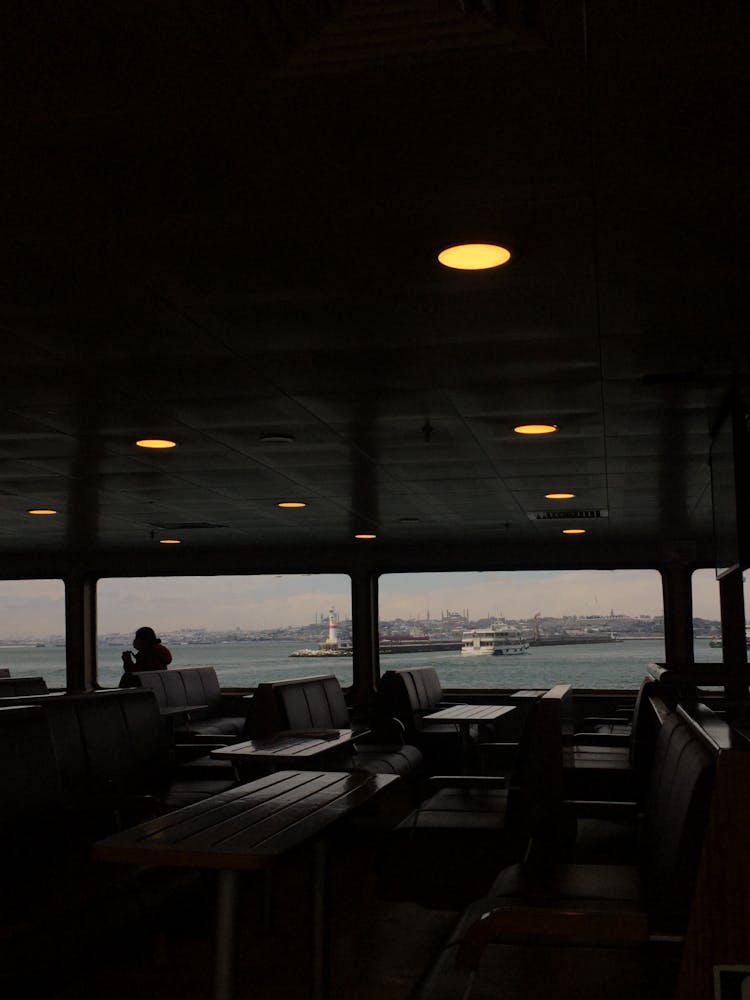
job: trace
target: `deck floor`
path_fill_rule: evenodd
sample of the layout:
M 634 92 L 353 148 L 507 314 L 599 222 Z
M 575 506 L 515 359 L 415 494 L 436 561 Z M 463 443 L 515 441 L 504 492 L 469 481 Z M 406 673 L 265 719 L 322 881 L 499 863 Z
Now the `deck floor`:
M 384 900 L 380 895 L 375 863 L 376 844 L 369 838 L 356 842 L 344 832 L 331 840 L 328 872 L 331 955 L 330 1000 L 407 1000 L 455 923 L 456 912 L 427 909 L 416 904 Z M 209 1000 L 212 995 L 214 879 L 212 873 L 202 873 L 191 891 L 170 911 L 164 914 L 162 927 L 144 934 L 135 929 L 131 940 L 124 940 L 115 960 L 89 972 L 59 996 L 62 1000 Z M 263 876 L 250 873 L 243 877 L 239 919 L 237 1000 L 304 1000 L 310 995 L 311 945 L 311 857 L 304 849 L 289 858 L 274 871 L 270 919 L 264 915 Z

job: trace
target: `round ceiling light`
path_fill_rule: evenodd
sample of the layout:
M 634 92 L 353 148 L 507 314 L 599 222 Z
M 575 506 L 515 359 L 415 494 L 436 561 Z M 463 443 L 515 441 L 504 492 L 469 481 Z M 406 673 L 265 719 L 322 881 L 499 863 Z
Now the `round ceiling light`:
M 169 545 L 174 545 L 181 544 L 181 540 L 168 538 L 169 539 L 160 539 L 158 544 Z
M 552 493 L 545 494 L 545 499 L 556 500 L 565 500 L 575 498 L 576 495 L 573 493 L 561 492 L 554 492 Z
M 277 504 L 278 508 L 289 509 L 297 509 L 306 507 L 306 503 L 301 501 L 282 501 Z
M 372 540 L 376 539 L 376 535 L 372 533 L 357 533 L 354 537 L 359 540 Z
M 56 515 L 58 512 L 54 509 L 48 509 L 40 508 L 38 509 L 30 509 L 26 512 L 30 515 L 37 515 L 41 516 L 52 515 Z
M 511 257 L 510 251 L 506 248 L 496 244 L 480 243 L 470 243 L 451 246 L 441 251 L 438 255 L 438 261 L 446 267 L 461 270 L 481 270 L 495 268 L 508 262 Z
M 170 449 L 176 447 L 176 442 L 168 439 L 140 439 L 135 442 L 138 447 L 146 449 L 152 449 L 161 450 Z
M 581 535 L 586 533 L 586 529 L 578 528 L 568 528 L 563 530 L 562 534 L 571 535 Z
M 543 435 L 553 433 L 559 429 L 558 425 L 542 423 L 524 424 L 518 425 L 513 428 L 515 433 L 523 435 Z

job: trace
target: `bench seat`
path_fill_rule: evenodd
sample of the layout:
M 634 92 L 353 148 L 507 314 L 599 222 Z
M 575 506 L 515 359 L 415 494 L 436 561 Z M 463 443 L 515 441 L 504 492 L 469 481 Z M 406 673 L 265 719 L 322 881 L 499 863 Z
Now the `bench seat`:
M 7 998 L 22 997 L 39 1000 L 68 994 L 67 988 L 85 969 L 114 960 L 123 948 L 141 948 L 149 933 L 171 919 L 164 911 L 179 907 L 182 894 L 196 884 L 195 873 L 165 869 L 91 864 L 90 852 L 93 839 L 108 828 L 98 801 L 85 802 L 81 788 L 73 789 L 70 775 L 61 771 L 71 759 L 54 741 L 50 714 L 43 705 L 31 703 L 0 708 L 0 750 L 4 765 L 0 775 L 0 849 L 3 859 L 3 882 L 0 897 L 0 995 Z M 60 708 L 53 711 L 59 723 Z
M 670 713 L 662 723 L 657 739 L 642 832 L 642 854 L 639 864 L 557 864 L 548 857 L 540 864 L 515 864 L 502 870 L 485 896 L 465 908 L 451 937 L 417 993 L 418 1000 L 481 1000 L 501 994 L 511 1000 L 548 993 L 550 982 L 559 983 L 559 996 L 590 1000 L 603 996 L 619 1000 L 632 996 L 654 998 L 672 995 L 681 952 L 679 943 L 687 929 L 710 812 L 717 760 L 715 744 L 702 738 L 684 714 Z M 540 969 L 549 983 L 538 993 Z
M 155 693 L 159 708 L 178 708 L 182 706 L 197 705 L 206 707 L 190 711 L 188 720 L 175 727 L 181 739 L 188 739 L 192 736 L 217 738 L 229 742 L 245 738 L 248 699 L 239 699 L 239 703 L 245 709 L 242 714 L 227 708 L 230 701 L 236 705 L 238 699 L 229 699 L 222 694 L 214 667 L 195 667 L 150 671 L 129 672 L 124 676 L 129 686 L 147 688 Z
M 304 731 L 315 729 L 351 729 L 350 714 L 341 685 L 335 675 L 321 675 L 259 684 L 253 700 L 252 725 L 254 735 L 263 738 L 283 730 Z M 393 774 L 409 779 L 421 775 L 423 768 L 422 754 L 417 748 L 407 743 L 374 743 L 368 731 L 356 738 L 346 760 L 336 759 L 334 767 L 368 771 L 372 773 Z

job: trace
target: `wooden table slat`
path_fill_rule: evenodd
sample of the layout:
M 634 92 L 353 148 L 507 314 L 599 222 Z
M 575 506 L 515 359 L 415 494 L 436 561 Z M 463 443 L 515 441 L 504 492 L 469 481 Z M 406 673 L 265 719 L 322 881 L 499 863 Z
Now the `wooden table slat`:
M 443 709 L 425 716 L 425 721 L 443 721 L 470 722 L 493 721 L 513 710 L 515 706 L 499 705 L 478 705 L 466 704 L 449 706 Z
M 333 752 L 351 744 L 353 737 L 351 729 L 338 730 L 339 735 L 334 738 L 316 738 L 309 734 L 299 736 L 292 733 L 280 733 L 268 739 L 244 741 L 214 750 L 210 754 L 216 758 L 230 761 L 237 764 L 267 761 L 277 762 L 287 760 L 293 764 L 295 758 L 308 758 Z
M 396 776 L 341 772 L 284 771 L 276 773 L 112 836 L 94 846 L 94 859 L 105 861 L 234 869 L 256 869 L 272 864 L 275 858 L 317 834 L 352 809 L 365 802 L 393 781 L 399 780 Z

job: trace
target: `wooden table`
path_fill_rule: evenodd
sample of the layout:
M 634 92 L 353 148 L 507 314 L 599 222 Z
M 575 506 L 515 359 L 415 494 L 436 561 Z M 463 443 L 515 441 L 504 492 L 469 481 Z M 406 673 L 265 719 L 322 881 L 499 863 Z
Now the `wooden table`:
M 234 963 L 238 872 L 269 869 L 293 848 L 311 840 L 314 844 L 313 968 L 313 997 L 317 1000 L 325 996 L 327 955 L 326 937 L 325 862 L 325 840 L 321 835 L 328 827 L 374 797 L 399 778 L 392 775 L 375 775 L 359 772 L 279 771 L 114 835 L 93 845 L 95 861 L 218 869 L 214 1000 L 230 1000 L 234 995 Z
M 274 767 L 286 767 L 303 766 L 311 760 L 335 753 L 352 744 L 353 734 L 351 728 L 340 730 L 330 730 L 282 731 L 269 738 L 244 741 L 211 751 L 211 756 L 231 762 L 235 768 L 236 773 L 241 774 L 244 766 L 255 764 L 265 764 Z
M 516 709 L 513 705 L 455 704 L 423 717 L 425 722 L 455 722 L 459 727 L 461 736 L 462 764 L 465 773 L 468 770 L 471 752 L 471 738 L 470 731 L 471 725 L 475 724 L 492 722 Z

